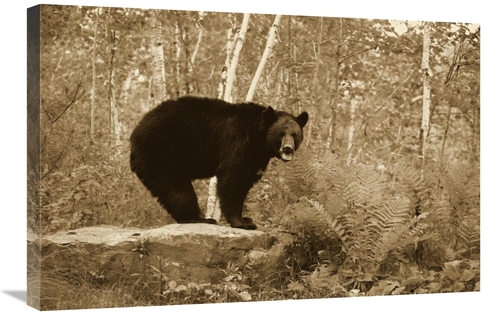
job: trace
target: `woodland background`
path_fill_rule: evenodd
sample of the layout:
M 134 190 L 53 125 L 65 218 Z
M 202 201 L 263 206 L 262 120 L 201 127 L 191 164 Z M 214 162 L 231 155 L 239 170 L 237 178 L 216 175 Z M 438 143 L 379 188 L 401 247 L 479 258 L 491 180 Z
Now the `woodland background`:
M 290 230 L 297 235 L 297 253 L 289 266 L 289 276 L 276 293 L 265 286 L 249 288 L 261 292 L 261 299 L 271 299 L 466 291 L 479 290 L 479 55 L 480 33 L 477 25 L 449 23 L 428 23 L 430 97 L 428 138 L 421 142 L 423 86 L 423 24 L 377 20 L 282 16 L 276 41 L 254 95 L 254 101 L 296 113 L 307 109 L 311 117 L 299 159 L 286 165 L 273 162 L 261 183 L 251 191 L 247 205 L 260 224 Z M 166 96 L 172 98 L 187 94 L 218 97 L 222 71 L 227 57 L 228 30 L 233 37 L 241 27 L 242 14 L 174 11 L 151 11 L 134 9 L 45 6 L 43 13 L 51 19 L 42 19 L 42 174 L 42 233 L 97 224 L 151 227 L 172 222 L 130 171 L 128 165 L 128 136 L 140 118 L 154 103 L 151 39 L 154 35 L 151 16 L 160 21 L 163 44 Z M 232 101 L 244 101 L 265 48 L 274 15 L 252 15 L 240 55 L 232 95 Z M 207 203 L 208 181 L 200 181 L 196 184 L 202 206 Z M 245 270 L 237 270 L 242 276 L 240 282 L 244 282 Z M 35 222 L 29 222 L 32 229 L 37 230 Z

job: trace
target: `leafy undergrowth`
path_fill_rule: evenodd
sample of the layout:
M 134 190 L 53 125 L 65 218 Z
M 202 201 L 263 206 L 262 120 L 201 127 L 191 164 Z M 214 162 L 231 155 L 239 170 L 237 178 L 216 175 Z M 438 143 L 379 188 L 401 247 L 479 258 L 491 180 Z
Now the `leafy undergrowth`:
M 122 307 L 214 303 L 258 301 L 271 301 L 291 299 L 304 299 L 413 294 L 479 291 L 479 261 L 471 260 L 445 262 L 443 271 L 422 270 L 415 266 L 401 265 L 393 276 L 358 274 L 344 270 L 335 273 L 325 264 L 317 266 L 312 272 L 302 271 L 298 274 L 293 274 L 291 260 L 286 267 L 290 272 L 278 279 L 264 281 L 250 269 L 241 268 L 231 264 L 223 271 L 228 275 L 218 283 L 204 283 L 176 281 L 163 276 L 159 281 L 157 270 L 151 270 L 156 277 L 141 277 L 148 280 L 131 282 L 125 280 L 113 283 L 103 283 L 99 277 L 91 276 L 71 276 L 58 274 L 54 271 L 42 276 L 42 294 L 41 305 L 43 310 Z
M 302 282 L 293 282 L 288 287 L 297 290 L 306 290 L 306 288 L 316 293 L 323 293 L 330 297 L 376 296 L 389 295 L 416 294 L 458 292 L 466 292 L 479 291 L 480 287 L 479 272 L 479 261 L 454 261 L 445 264 L 444 270 L 439 272 L 432 270 L 421 270 L 416 266 L 401 265 L 398 271 L 395 275 L 389 276 L 381 275 L 375 276 L 364 274 L 358 274 L 344 270 L 334 275 L 332 275 L 328 267 L 324 265 L 317 268 L 314 272 L 309 275 L 304 277 Z M 353 288 L 352 283 L 357 283 L 357 287 Z

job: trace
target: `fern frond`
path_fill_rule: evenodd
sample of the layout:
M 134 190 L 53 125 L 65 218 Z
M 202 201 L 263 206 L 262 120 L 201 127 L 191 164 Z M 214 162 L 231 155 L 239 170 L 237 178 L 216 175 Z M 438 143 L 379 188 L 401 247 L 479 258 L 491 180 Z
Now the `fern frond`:
M 444 184 L 449 195 L 451 205 L 457 213 L 454 214 L 458 217 L 463 217 L 472 214 L 479 216 L 480 180 L 480 172 L 478 167 L 474 167 L 467 162 L 450 167 L 445 178 Z
M 384 192 L 386 188 L 386 177 L 383 175 L 375 171 L 374 167 L 364 166 L 358 166 L 356 173 L 356 180 L 347 185 L 344 197 L 347 201 L 347 202 L 362 208 L 370 209 L 378 204 L 385 196 Z
M 397 161 L 394 167 L 394 176 L 395 190 L 405 193 L 410 199 L 410 207 L 417 214 L 425 212 L 435 215 L 442 210 L 442 205 L 436 201 L 439 191 L 439 169 L 433 165 L 429 166 L 423 170 L 417 167 L 411 160 L 406 159 L 402 159 Z
M 448 173 L 447 180 L 449 191 L 451 196 L 460 199 L 466 199 L 478 197 L 480 193 L 480 172 L 479 168 L 472 166 L 468 161 L 463 163 L 459 164 L 449 167 Z
M 399 197 L 390 199 L 383 203 L 381 207 L 377 209 L 372 212 L 368 221 L 368 227 L 376 229 L 378 233 L 382 233 L 386 231 L 394 230 L 396 226 L 404 222 L 408 221 L 409 217 L 409 200 L 405 197 Z
M 313 208 L 315 210 L 319 213 L 328 225 L 328 229 L 335 234 L 335 235 L 338 239 L 345 240 L 344 231 L 345 233 L 345 231 L 340 224 L 339 226 L 338 223 L 336 219 L 332 219 L 328 213 L 325 210 L 322 204 L 319 203 L 319 202 L 308 199 L 307 200 L 309 203 Z
M 466 219 L 461 221 L 458 229 L 458 233 L 459 239 L 467 251 L 471 251 L 477 248 L 479 248 L 480 240 L 479 221 L 475 219 Z

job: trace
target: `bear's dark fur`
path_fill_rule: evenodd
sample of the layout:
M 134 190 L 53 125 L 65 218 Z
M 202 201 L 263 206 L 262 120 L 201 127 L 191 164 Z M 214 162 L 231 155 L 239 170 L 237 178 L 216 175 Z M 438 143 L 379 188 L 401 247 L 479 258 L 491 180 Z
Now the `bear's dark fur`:
M 191 180 L 217 176 L 217 189 L 221 210 L 227 221 L 235 228 L 252 229 L 257 228 L 251 219 L 242 217 L 243 204 L 248 192 L 255 182 L 259 180 L 271 157 L 276 157 L 286 161 L 290 160 L 304 138 L 302 129 L 308 121 L 308 115 L 305 111 L 297 117 L 285 112 L 279 111 L 253 103 L 231 104 L 217 99 L 190 97 L 183 97 L 176 100 L 169 100 L 159 105 L 144 116 L 131 135 L 131 150 L 130 161 L 131 169 L 178 223 L 189 223 L 202 222 L 215 224 L 216 220 L 202 218 L 196 195 Z

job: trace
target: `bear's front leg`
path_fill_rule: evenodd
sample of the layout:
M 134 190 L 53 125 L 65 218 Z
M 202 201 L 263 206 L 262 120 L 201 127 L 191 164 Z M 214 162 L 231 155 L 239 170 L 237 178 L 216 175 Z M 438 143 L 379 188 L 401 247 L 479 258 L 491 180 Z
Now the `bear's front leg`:
M 229 224 L 234 228 L 240 228 L 242 229 L 253 230 L 257 228 L 252 219 L 247 217 L 242 217 L 243 205 L 245 199 L 252 185 L 253 181 L 243 176 L 235 176 L 234 173 L 230 176 L 218 176 L 217 191 L 220 201 L 221 211 Z

